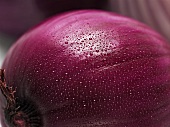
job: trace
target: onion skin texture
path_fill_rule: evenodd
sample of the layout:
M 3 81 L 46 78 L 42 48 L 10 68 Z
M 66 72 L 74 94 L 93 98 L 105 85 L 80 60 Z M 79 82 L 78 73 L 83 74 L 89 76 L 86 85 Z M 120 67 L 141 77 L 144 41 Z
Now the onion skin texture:
M 15 95 L 18 99 L 28 99 L 38 106 L 43 118 L 43 127 L 87 127 L 91 126 L 102 127 L 170 127 L 170 47 L 168 43 L 165 39 L 145 25 L 134 20 L 118 15 L 114 13 L 97 10 L 83 10 L 81 11 L 69 12 L 52 18 L 23 35 L 11 48 L 8 53 L 3 64 L 2 68 L 6 70 L 5 75 L 8 86 L 17 87 Z M 1 108 L 1 122 L 5 121 L 2 106 Z M 6 102 L 2 95 L 0 97 L 2 105 L 5 106 Z M 7 127 L 6 123 L 2 123 L 3 127 Z
M 5 0 L 0 0 L 0 32 L 10 35 L 14 37 L 18 37 L 20 36 L 28 30 L 50 16 L 54 15 L 55 14 L 71 10 L 78 9 L 91 9 L 89 8 L 97 9 L 101 9 L 104 4 L 105 4 L 107 0 L 106 1 L 100 0 L 53 0 L 23 0 L 17 0 L 13 1 Z
M 170 0 L 109 0 L 108 5 L 109 6 L 108 9 L 121 14 L 138 20 L 145 23 L 150 26 L 164 36 L 170 43 L 170 10 L 169 6 L 170 4 Z

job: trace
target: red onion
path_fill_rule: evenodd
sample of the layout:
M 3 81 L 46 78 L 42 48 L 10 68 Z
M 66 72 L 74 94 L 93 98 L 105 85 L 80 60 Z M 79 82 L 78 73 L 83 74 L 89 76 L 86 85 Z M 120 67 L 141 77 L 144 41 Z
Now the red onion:
M 3 71 L 1 71 L 1 91 L 4 93 L 0 95 L 1 105 L 0 113 L 3 127 L 6 127 L 11 124 L 17 124 L 13 127 L 88 127 L 90 126 L 103 127 L 170 127 L 170 44 L 158 34 L 145 25 L 136 21 L 110 12 L 91 10 L 83 10 L 63 14 L 52 18 L 23 35 L 11 48 L 8 53 L 2 67 L 5 71 L 5 76 Z M 6 87 L 4 77 L 6 80 L 7 85 Z M 10 115 L 13 110 L 14 115 Z M 16 87 L 16 93 L 13 92 Z M 13 87 L 11 91 L 10 87 Z
M 170 0 L 109 0 L 110 9 L 116 12 L 118 12 L 124 15 L 134 18 L 147 24 L 153 28 L 158 31 L 170 41 L 170 4 Z
M 102 8 L 105 2 L 102 0 L 17 0 L 13 1 L 5 0 L 0 0 L 0 32 L 3 32 L 10 35 L 17 37 L 21 35 L 33 26 L 39 23 L 46 18 L 52 15 L 57 13 L 75 9 L 81 9 L 94 8 L 99 9 L 97 8 Z

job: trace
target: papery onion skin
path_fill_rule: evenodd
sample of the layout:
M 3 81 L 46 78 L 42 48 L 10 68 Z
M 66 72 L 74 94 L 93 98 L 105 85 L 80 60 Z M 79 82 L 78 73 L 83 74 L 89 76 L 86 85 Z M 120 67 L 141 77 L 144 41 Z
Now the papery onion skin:
M 160 33 L 167 39 L 168 39 L 170 43 L 170 9 L 169 4 L 170 6 L 170 0 L 109 0 L 108 5 L 109 6 L 108 9 L 121 14 L 138 20 L 147 24 Z
M 15 96 L 20 99 L 30 100 L 37 106 L 41 113 L 43 118 L 43 127 L 86 127 L 90 126 L 103 127 L 170 127 L 170 45 L 158 34 L 145 25 L 131 19 L 123 17 L 114 13 L 96 10 L 83 10 L 63 14 L 52 18 L 23 35 L 10 49 L 3 64 L 2 68 L 6 70 L 5 76 L 7 84 L 17 88 Z M 0 95 L 2 106 L 4 106 L 6 101 Z M 4 121 L 3 110 L 1 106 L 2 123 Z M 4 122 L 2 127 L 6 127 Z

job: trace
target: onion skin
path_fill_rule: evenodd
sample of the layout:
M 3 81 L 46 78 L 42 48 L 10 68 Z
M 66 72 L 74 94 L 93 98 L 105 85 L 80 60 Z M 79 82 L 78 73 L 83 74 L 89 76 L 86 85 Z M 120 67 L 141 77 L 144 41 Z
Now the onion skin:
M 65 13 L 59 16 L 56 16 L 43 23 L 25 34 L 14 44 L 8 52 L 2 67 L 6 71 L 5 75 L 8 86 L 16 87 L 15 97 L 22 99 L 29 99 L 37 105 L 43 117 L 43 127 L 87 127 L 91 126 L 102 127 L 170 127 L 170 47 L 167 41 L 158 34 L 145 25 L 134 20 L 109 12 L 94 10 L 83 10 L 73 12 Z M 2 106 L 5 106 L 6 102 L 2 95 L 0 97 Z M 5 121 L 2 107 L 1 111 L 2 122 Z M 7 127 L 6 123 L 2 123 L 3 127 Z
M 38 24 L 45 19 L 55 14 L 71 10 L 78 9 L 89 9 L 91 8 L 96 9 L 100 9 L 105 4 L 107 0 L 105 0 L 103 3 L 103 0 L 56 0 L 17 0 L 13 1 L 5 0 L 0 0 L 0 32 L 10 35 L 14 37 L 19 37 L 29 29 Z
M 129 17 L 136 19 L 145 23 L 150 26 L 154 29 L 158 31 L 160 33 L 166 38 L 170 41 L 170 10 L 169 6 L 170 4 L 170 0 L 109 0 L 109 4 L 108 2 L 109 7 L 108 8 L 113 11 Z

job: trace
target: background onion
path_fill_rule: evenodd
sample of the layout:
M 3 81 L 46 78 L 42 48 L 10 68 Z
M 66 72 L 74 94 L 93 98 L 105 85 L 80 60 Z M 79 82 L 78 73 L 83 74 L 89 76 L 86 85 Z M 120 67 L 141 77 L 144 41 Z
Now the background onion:
M 109 0 L 109 4 L 108 4 L 111 11 L 117 12 L 126 16 L 134 18 L 147 24 L 159 32 L 170 41 L 170 4 L 170 0 Z
M 7 34 L 11 36 L 19 37 L 20 36 L 29 29 L 35 25 L 39 23 L 46 18 L 55 14 L 66 11 L 78 9 L 87 9 L 91 8 L 95 9 L 102 8 L 102 7 L 106 2 L 108 0 L 102 1 L 104 0 L 0 0 L 0 32 Z

